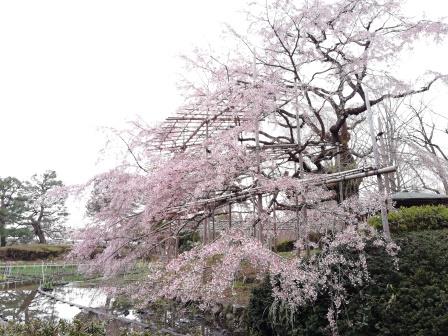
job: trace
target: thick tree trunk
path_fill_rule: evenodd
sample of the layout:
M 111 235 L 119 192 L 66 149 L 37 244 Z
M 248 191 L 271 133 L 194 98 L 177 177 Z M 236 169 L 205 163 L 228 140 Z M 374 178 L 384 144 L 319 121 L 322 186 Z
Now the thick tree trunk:
M 347 123 L 344 123 L 339 131 L 337 139 L 339 143 L 340 167 L 340 171 L 344 171 L 353 169 L 357 168 L 357 164 L 355 159 L 353 155 L 350 150 L 349 144 L 350 138 L 350 132 L 347 127 Z M 354 195 L 358 195 L 361 179 L 353 179 L 355 180 L 345 181 L 340 184 L 336 184 L 336 190 L 339 203 L 341 201 L 340 196 L 343 196 L 343 200 Z M 339 189 L 342 184 L 342 194 Z
M 35 233 L 39 240 L 39 244 L 46 244 L 46 239 L 43 231 L 39 223 L 33 223 L 34 233 Z
M 438 175 L 444 188 L 445 194 L 448 194 L 448 180 L 444 177 L 446 176 L 446 172 L 444 171 L 445 170 L 443 162 L 442 164 L 438 164 L 436 168 L 438 173 Z M 438 162 L 439 161 L 443 159 L 437 158 Z
M 2 219 L 0 222 L 0 247 L 2 247 L 6 246 L 6 235 L 4 231 L 5 231 L 5 224 Z

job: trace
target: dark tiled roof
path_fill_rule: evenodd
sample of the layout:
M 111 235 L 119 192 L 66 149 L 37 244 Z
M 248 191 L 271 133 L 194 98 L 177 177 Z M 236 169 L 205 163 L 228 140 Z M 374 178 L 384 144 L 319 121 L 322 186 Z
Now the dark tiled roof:
M 407 192 L 406 191 L 402 192 L 398 192 L 391 195 L 392 200 L 396 200 L 417 199 L 422 200 L 441 199 L 448 199 L 448 196 L 443 194 L 438 194 L 426 192 L 419 192 L 411 191 Z

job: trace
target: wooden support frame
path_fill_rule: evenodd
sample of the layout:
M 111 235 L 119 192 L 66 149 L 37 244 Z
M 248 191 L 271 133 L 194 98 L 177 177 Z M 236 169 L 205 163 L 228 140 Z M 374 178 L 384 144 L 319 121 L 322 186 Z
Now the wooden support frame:
M 332 174 L 305 174 L 304 150 L 318 147 L 339 152 L 339 144 L 320 142 L 310 143 L 302 140 L 301 123 L 304 119 L 299 110 L 297 84 L 295 80 L 295 95 L 292 99 L 291 104 L 295 104 L 295 140 L 292 134 L 290 144 L 285 139 L 272 141 L 279 143 L 266 144 L 262 131 L 260 140 L 260 123 L 267 115 L 261 115 L 255 122 L 255 129 L 252 128 L 251 133 L 250 145 L 240 144 L 247 149 L 253 151 L 250 155 L 255 156 L 251 172 L 255 172 L 259 176 L 263 175 L 264 160 L 287 160 L 289 155 L 294 155 L 298 160 L 294 169 L 300 181 L 299 186 L 304 190 L 316 186 L 339 184 L 340 200 L 344 199 L 342 186 L 345 181 L 372 176 L 377 176 L 378 182 L 381 187 L 381 175 L 396 171 L 394 166 L 382 167 L 377 159 L 374 167 L 364 167 L 341 172 L 339 153 L 336 157 L 336 162 L 339 171 Z M 248 118 L 245 110 L 236 111 L 227 107 L 223 106 L 215 106 L 213 110 L 197 108 L 186 109 L 165 120 L 158 133 L 154 135 L 154 143 L 149 147 L 158 151 L 172 153 L 193 150 L 200 154 L 204 147 L 204 142 L 215 137 L 221 132 L 240 126 L 242 122 L 254 122 L 254 120 Z M 202 223 L 203 227 L 203 238 L 205 244 L 216 239 L 215 224 L 215 209 L 228 206 L 228 225 L 229 229 L 233 227 L 232 204 L 253 200 L 255 205 L 254 211 L 259 218 L 253 235 L 263 242 L 263 221 L 264 209 L 269 214 L 269 206 L 263 203 L 263 198 L 270 197 L 276 192 L 258 185 L 254 179 L 252 187 L 240 191 L 228 190 L 215 190 L 204 192 L 204 197 L 169 208 L 169 212 L 177 215 L 204 211 L 208 214 Z M 307 211 L 304 205 L 299 212 L 299 205 L 306 202 L 304 193 L 300 194 L 296 192 L 295 203 L 297 208 L 296 215 L 297 232 L 299 236 L 299 227 L 307 222 Z M 256 88 L 256 65 L 254 61 L 253 76 L 253 84 Z M 206 147 L 204 156 L 209 157 L 209 151 Z M 374 141 L 374 153 L 377 153 L 376 144 Z M 367 107 L 371 116 L 370 107 L 367 102 Z M 388 226 L 385 225 L 386 236 Z M 307 234 L 301 238 L 307 239 Z M 306 152 L 307 158 L 310 153 Z

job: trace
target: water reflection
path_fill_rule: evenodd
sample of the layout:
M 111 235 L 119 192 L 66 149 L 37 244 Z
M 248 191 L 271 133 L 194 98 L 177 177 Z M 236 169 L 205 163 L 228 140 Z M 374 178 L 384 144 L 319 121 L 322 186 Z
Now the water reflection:
M 168 327 L 181 333 L 200 335 L 229 335 L 232 334 L 216 326 L 211 326 L 202 316 L 189 314 L 184 311 L 177 311 L 173 305 L 162 310 L 153 311 L 147 310 L 143 313 L 137 311 L 130 306 L 120 304 L 99 288 L 91 288 L 81 287 L 76 283 L 72 283 L 65 286 L 58 287 L 51 293 L 58 298 L 77 304 L 90 307 L 119 316 L 146 323 L 159 328 Z M 56 321 L 60 319 L 71 321 L 76 318 L 84 321 L 101 319 L 103 317 L 82 310 L 66 303 L 60 302 L 38 292 L 36 284 L 8 290 L 0 291 L 0 311 L 4 318 L 12 321 L 27 322 L 33 319 L 38 319 L 46 321 Z M 133 327 L 121 321 L 114 320 L 110 324 L 108 329 L 119 330 L 120 327 Z
M 14 321 L 27 322 L 31 319 L 40 319 L 48 321 L 53 321 L 59 319 L 73 320 L 80 311 L 80 309 L 64 304 L 58 302 L 40 294 L 37 290 L 37 286 L 33 285 L 31 286 L 19 287 L 14 290 L 0 291 L 0 310 L 4 318 Z

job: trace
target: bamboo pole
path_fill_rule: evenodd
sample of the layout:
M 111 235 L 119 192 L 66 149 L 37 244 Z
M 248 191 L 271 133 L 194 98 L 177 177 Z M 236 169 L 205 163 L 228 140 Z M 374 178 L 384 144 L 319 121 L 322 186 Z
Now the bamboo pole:
M 379 138 L 380 146 L 379 150 L 381 155 L 381 162 L 382 164 L 390 162 L 389 161 L 385 149 L 384 139 L 382 135 L 383 133 L 381 118 L 379 116 L 378 118 L 378 122 Z M 391 191 L 389 176 L 390 175 L 386 174 L 384 179 L 385 183 L 386 199 L 385 198 L 387 210 L 388 209 L 389 210 L 392 208 Z
M 396 171 L 396 166 L 389 166 L 377 169 L 371 167 L 365 168 L 361 168 L 354 170 L 342 172 L 346 174 L 328 174 L 319 178 L 310 178 L 301 180 L 305 185 L 312 186 L 331 185 L 343 181 L 348 181 L 354 179 L 363 178 L 371 176 L 394 172 Z M 189 202 L 179 206 L 169 208 L 168 211 L 176 212 L 189 207 L 196 206 L 204 206 L 222 201 L 233 202 L 243 199 L 249 198 L 260 193 L 274 193 L 274 191 L 266 190 L 261 187 L 254 187 L 244 191 L 217 196 L 212 198 L 198 200 L 193 202 Z
M 263 231 L 262 218 L 263 207 L 262 198 L 262 193 L 257 193 L 257 207 L 258 227 L 258 231 L 255 227 L 255 236 L 262 242 Z M 260 145 L 259 135 L 260 122 L 259 118 L 257 115 L 255 134 L 256 159 L 256 161 L 258 178 L 261 174 L 261 168 Z M 254 54 L 253 67 L 253 83 L 255 88 L 257 75 L 256 62 L 256 57 Z
M 297 146 L 299 150 L 299 163 L 298 178 L 301 179 L 304 177 L 304 163 L 302 150 L 301 133 L 300 121 L 299 110 L 298 98 L 297 81 L 296 77 L 294 82 L 295 96 L 295 106 L 296 128 L 296 140 Z M 301 221 L 300 220 L 302 216 L 303 226 L 305 229 L 305 235 L 304 239 L 306 247 L 307 255 L 309 255 L 308 231 L 307 228 L 307 211 L 306 206 L 303 206 L 300 215 L 298 207 L 299 204 L 298 195 L 296 191 L 296 204 L 297 208 L 296 213 L 297 227 L 297 238 L 299 239 Z M 304 190 L 302 192 L 302 204 L 306 203 L 305 193 L 306 189 L 306 186 L 304 186 Z
M 203 238 L 203 243 L 204 245 L 208 243 L 208 239 L 209 235 L 208 236 L 209 226 L 209 215 L 207 210 L 207 216 L 204 221 Z M 206 132 L 206 141 L 208 141 L 209 135 L 208 110 L 207 108 L 205 124 Z M 208 149 L 206 146 L 205 150 L 205 154 L 206 158 L 209 156 Z M 204 126 L 203 125 L 202 123 L 200 127 Z
M 373 149 L 375 164 L 375 168 L 379 168 L 380 162 L 378 147 L 376 140 L 375 127 L 374 129 L 373 115 L 368 95 L 368 91 L 364 89 L 364 99 L 366 106 L 371 138 Z M 387 206 L 386 202 L 381 202 L 381 213 L 383 229 L 386 238 L 389 239 L 391 238 L 389 224 L 387 214 Z M 381 174 L 377 174 L 377 181 L 379 192 L 381 197 L 385 197 L 384 190 L 384 186 Z
M 212 212 L 212 233 L 211 237 L 212 235 L 212 240 L 214 241 L 216 237 L 215 234 L 215 210 L 213 207 Z

